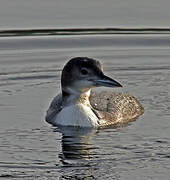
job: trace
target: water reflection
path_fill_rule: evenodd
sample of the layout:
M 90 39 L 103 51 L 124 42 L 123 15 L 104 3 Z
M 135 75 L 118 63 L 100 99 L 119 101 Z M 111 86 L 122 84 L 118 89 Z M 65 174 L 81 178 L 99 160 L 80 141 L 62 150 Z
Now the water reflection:
M 97 130 L 90 128 L 69 127 L 68 127 L 60 127 L 56 130 L 62 133 L 62 138 L 61 143 L 62 147 L 62 151 L 59 155 L 59 157 L 64 165 L 72 166 L 87 165 L 88 165 L 92 154 L 91 155 L 91 150 L 94 149 L 94 148 L 90 142 L 90 138 L 93 134 L 97 132 Z
M 62 150 L 60 154 L 59 153 L 59 157 L 63 165 L 62 169 L 61 170 L 61 179 L 95 179 L 95 171 L 96 167 L 92 157 L 94 155 L 93 150 L 96 149 L 92 143 L 91 144 L 91 139 L 98 130 L 90 128 L 70 127 L 58 127 L 55 131 L 62 133 L 62 137 L 61 142 Z

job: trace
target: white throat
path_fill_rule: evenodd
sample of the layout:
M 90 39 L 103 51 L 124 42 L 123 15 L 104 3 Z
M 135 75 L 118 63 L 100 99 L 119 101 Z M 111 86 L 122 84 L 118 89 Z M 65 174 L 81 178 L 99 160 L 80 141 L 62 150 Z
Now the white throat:
M 88 90 L 84 92 L 83 93 L 74 89 L 69 87 L 69 88 L 66 89 L 66 92 L 70 95 L 66 97 L 64 97 L 63 101 L 63 105 L 66 106 L 68 106 L 76 104 L 85 104 L 90 106 L 89 97 L 90 97 L 91 89 Z
M 97 117 L 92 110 L 90 105 L 89 98 L 90 94 L 90 90 L 88 90 L 88 91 L 82 94 L 75 92 L 71 94 L 65 99 L 64 106 L 61 111 L 57 114 L 55 122 L 60 125 L 69 126 L 89 127 L 95 127 L 99 126 Z M 71 88 L 70 90 L 72 90 Z

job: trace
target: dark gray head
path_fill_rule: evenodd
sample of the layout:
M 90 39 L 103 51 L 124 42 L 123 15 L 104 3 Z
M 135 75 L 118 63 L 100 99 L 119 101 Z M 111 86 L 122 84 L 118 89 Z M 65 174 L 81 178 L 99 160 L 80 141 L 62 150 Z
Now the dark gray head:
M 83 93 L 94 87 L 106 86 L 107 87 L 122 87 L 121 84 L 114 80 L 104 75 L 100 62 L 91 58 L 83 57 L 78 57 L 71 59 L 64 67 L 62 73 L 61 79 L 62 91 L 66 93 Z

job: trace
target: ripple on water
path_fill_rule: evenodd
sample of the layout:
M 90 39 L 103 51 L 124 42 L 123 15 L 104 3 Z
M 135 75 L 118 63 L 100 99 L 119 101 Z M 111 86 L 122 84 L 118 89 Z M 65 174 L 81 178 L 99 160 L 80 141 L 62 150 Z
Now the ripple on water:
M 0 179 L 55 179 L 59 177 L 62 179 L 123 179 L 129 180 L 143 178 L 143 180 L 154 179 L 168 179 L 170 170 L 170 161 L 169 115 L 170 105 L 169 92 L 170 83 L 169 64 L 169 39 L 165 37 L 145 36 L 135 37 L 126 35 L 120 36 L 94 36 L 88 37 L 84 36 L 80 38 L 80 36 L 58 37 L 12 38 L 11 40 L 5 39 L 7 49 L 0 52 L 1 61 L 0 72 L 1 87 L 0 96 L 1 100 L 0 105 L 0 111 L 2 120 L 0 130 Z M 135 122 L 126 127 L 121 127 L 116 129 L 94 130 L 51 128 L 46 124 L 42 127 L 46 107 L 44 107 L 50 100 L 56 92 L 60 90 L 59 86 L 61 69 L 67 59 L 76 55 L 84 55 L 94 57 L 101 59 L 107 74 L 119 80 L 124 86 L 123 91 L 129 92 L 139 98 L 145 108 L 145 114 Z M 157 39 L 147 44 L 149 40 Z M 162 37 L 161 44 L 158 43 Z M 157 43 L 152 46 L 153 42 Z

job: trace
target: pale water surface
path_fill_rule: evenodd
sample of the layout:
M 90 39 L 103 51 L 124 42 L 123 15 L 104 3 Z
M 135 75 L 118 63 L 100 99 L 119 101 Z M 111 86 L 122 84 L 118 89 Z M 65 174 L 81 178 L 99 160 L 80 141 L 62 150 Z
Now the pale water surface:
M 0 7 L 0 179 L 7 180 L 12 179 L 16 180 L 21 179 L 28 180 L 84 179 L 89 180 L 93 179 L 138 180 L 170 180 L 170 175 L 170 50 L 170 0 L 144 0 L 140 1 L 134 0 L 88 0 L 84 1 L 76 0 L 63 1 L 51 0 L 0 0 Z M 128 92 L 137 97 L 145 107 L 145 113 L 138 120 L 125 127 L 100 130 L 67 128 L 58 128 L 48 125 L 44 120 L 45 114 L 51 100 L 60 90 L 60 77 L 63 66 L 69 59 L 76 56 L 86 56 L 99 59 L 103 64 L 105 73 L 119 81 L 125 87 L 111 90 L 118 92 Z
M 0 0 L 0 28 L 2 29 L 13 28 L 17 29 L 24 28 L 38 28 L 36 27 L 47 28 L 55 27 L 59 28 L 63 27 L 67 28 L 74 27 L 136 27 L 170 27 L 170 13 L 169 9 L 170 5 L 170 0 L 141 0 L 143 1 L 135 0 L 85 0 L 87 1 L 79 0 L 47 0 Z
M 100 35 L 50 36 L 8 37 L 0 38 L 0 179 L 87 179 L 146 180 L 150 179 L 157 180 L 168 180 L 170 176 L 170 99 L 169 91 L 170 87 L 170 35 L 124 35 L 113 35 Z M 102 63 L 106 74 L 116 79 L 125 87 L 121 89 L 113 89 L 113 91 L 122 92 L 128 92 L 137 97 L 141 102 L 145 109 L 145 113 L 137 121 L 132 123 L 125 127 L 101 130 L 61 128 L 52 127 L 44 122 L 45 113 L 51 100 L 60 90 L 60 76 L 63 65 L 71 58 L 77 56 L 86 56 L 99 59 Z

